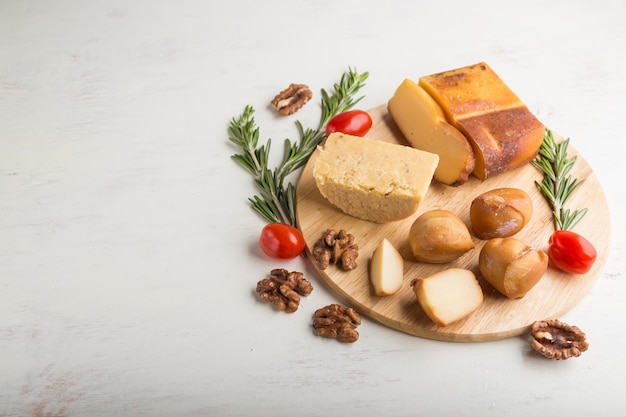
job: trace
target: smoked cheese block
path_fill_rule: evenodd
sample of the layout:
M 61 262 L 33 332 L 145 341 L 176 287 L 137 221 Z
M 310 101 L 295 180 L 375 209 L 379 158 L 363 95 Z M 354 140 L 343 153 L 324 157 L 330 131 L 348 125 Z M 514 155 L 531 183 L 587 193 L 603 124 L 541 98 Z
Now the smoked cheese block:
M 544 137 L 545 127 L 529 110 L 519 98 L 486 63 L 482 62 L 477 64 L 421 77 L 418 83 L 441 107 L 452 125 L 463 132 L 474 148 L 476 160 L 473 174 L 481 180 L 526 164 L 536 156 Z

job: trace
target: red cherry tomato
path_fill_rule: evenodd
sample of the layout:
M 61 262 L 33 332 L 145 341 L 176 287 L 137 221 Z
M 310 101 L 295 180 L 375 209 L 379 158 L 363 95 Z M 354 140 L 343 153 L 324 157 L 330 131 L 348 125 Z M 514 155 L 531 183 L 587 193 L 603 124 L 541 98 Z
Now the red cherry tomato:
M 597 254 L 593 245 L 584 237 L 572 231 L 558 230 L 551 235 L 549 242 L 548 254 L 553 264 L 558 268 L 566 272 L 577 274 L 583 274 L 589 271 L 596 260 Z
M 305 241 L 301 232 L 296 228 L 284 223 L 272 223 L 265 226 L 262 230 L 259 240 L 260 247 L 267 256 L 277 259 L 289 259 L 297 257 L 303 250 L 305 246 Z
M 372 125 L 372 120 L 370 116 L 367 112 L 360 110 L 351 110 L 335 115 L 328 123 L 326 129 L 326 136 L 328 137 L 331 133 L 338 132 L 350 135 L 359 136 L 364 136 L 370 129 Z

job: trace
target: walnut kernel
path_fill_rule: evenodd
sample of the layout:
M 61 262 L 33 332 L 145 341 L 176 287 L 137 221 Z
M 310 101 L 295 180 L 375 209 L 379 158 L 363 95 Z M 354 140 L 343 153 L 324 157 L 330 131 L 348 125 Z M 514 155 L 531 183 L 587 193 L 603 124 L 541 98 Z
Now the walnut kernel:
M 317 267 L 323 270 L 327 268 L 330 264 L 336 264 L 346 271 L 357 268 L 358 246 L 354 242 L 354 236 L 348 233 L 343 229 L 337 232 L 333 229 L 327 229 L 322 236 L 314 245 L 312 251 Z
M 359 339 L 359 334 L 356 328 L 361 322 L 361 317 L 354 309 L 338 304 L 331 304 L 316 311 L 314 315 L 313 324 L 313 328 L 319 336 L 336 339 L 343 343 L 352 343 Z
M 577 326 L 572 326 L 557 320 L 548 320 L 546 321 L 537 321 L 532 324 L 530 332 L 532 337 L 531 344 L 533 349 L 547 358 L 559 360 L 565 360 L 570 358 L 579 356 L 588 349 L 588 344 L 585 333 L 580 330 Z
M 297 84 L 291 83 L 288 88 L 280 92 L 271 102 L 271 106 L 277 110 L 280 115 L 290 115 L 294 113 L 307 103 L 312 97 L 312 93 L 308 86 L 304 84 Z
M 301 272 L 288 272 L 287 270 L 279 268 L 271 271 L 270 277 L 260 280 L 257 284 L 256 291 L 262 300 L 268 303 L 273 303 L 280 310 L 290 313 L 294 312 L 298 309 L 300 301 L 300 295 L 307 296 L 312 292 L 313 288 L 312 284 L 306 280 Z

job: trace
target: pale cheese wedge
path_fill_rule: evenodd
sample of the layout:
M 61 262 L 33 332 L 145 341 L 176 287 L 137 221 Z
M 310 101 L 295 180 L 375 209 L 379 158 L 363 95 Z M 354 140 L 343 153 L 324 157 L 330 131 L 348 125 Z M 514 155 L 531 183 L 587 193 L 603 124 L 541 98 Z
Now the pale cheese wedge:
M 389 240 L 383 239 L 374 251 L 370 265 L 370 278 L 375 294 L 381 296 L 385 296 L 394 294 L 399 291 L 402 285 L 404 272 L 404 261 L 401 255 Z
M 467 316 L 479 308 L 483 301 L 483 292 L 474 273 L 469 270 L 458 268 L 452 268 L 437 273 L 428 277 L 420 279 L 415 283 L 413 288 L 419 304 L 428 317 L 440 326 L 444 327 Z
M 475 166 L 475 157 L 473 148 L 463 133 L 446 121 L 446 117 L 440 105 L 420 86 L 412 80 L 405 79 L 397 89 L 388 103 L 388 112 L 408 142 L 414 147 L 421 150 L 437 154 L 440 160 L 434 174 L 436 180 L 447 185 L 457 186 L 466 183 Z

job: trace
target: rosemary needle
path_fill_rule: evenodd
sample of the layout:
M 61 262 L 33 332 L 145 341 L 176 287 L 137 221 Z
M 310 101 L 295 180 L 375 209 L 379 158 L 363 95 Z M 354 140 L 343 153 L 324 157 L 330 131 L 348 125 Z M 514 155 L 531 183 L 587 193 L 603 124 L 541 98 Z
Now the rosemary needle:
M 571 177 L 570 173 L 576 161 L 576 155 L 568 159 L 567 148 L 569 144 L 569 138 L 557 144 L 550 129 L 546 128 L 543 141 L 539 149 L 538 155 L 531 163 L 542 172 L 544 176 L 542 182 L 534 182 L 547 199 L 553 211 L 553 217 L 556 230 L 571 230 L 584 216 L 587 212 L 587 208 L 572 211 L 564 206 L 574 192 L 586 180 L 579 180 Z
M 247 105 L 241 115 L 232 119 L 229 128 L 230 135 L 229 140 L 241 150 L 230 157 L 252 175 L 259 193 L 248 200 L 252 207 L 268 223 L 281 222 L 296 226 L 296 189 L 293 183 L 289 182 L 287 176 L 304 166 L 317 147 L 325 139 L 325 126 L 332 117 L 351 108 L 364 97 L 354 97 L 365 84 L 368 73 L 359 73 L 350 67 L 341 77 L 340 81 L 334 84 L 332 94 L 321 89 L 321 114 L 318 126 L 314 128 L 305 128 L 300 121 L 296 121 L 298 140 L 285 139 L 282 160 L 276 167 L 271 168 L 268 163 L 271 146 L 271 138 L 259 146 L 259 128 L 254 119 L 254 107 Z

